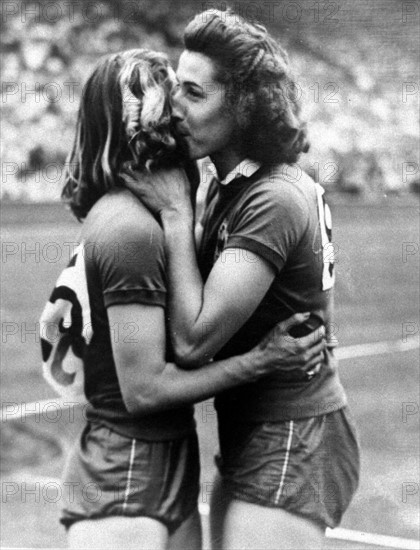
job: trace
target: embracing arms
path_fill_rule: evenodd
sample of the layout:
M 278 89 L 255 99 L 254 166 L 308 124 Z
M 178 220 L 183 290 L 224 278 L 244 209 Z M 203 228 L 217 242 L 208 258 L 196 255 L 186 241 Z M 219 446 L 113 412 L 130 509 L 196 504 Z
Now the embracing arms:
M 124 402 L 128 411 L 133 414 L 146 414 L 201 401 L 217 393 L 258 379 L 264 376 L 283 369 L 288 373 L 291 363 L 297 366 L 313 367 L 319 362 L 323 347 L 323 342 L 317 342 L 312 359 L 308 362 L 309 354 L 303 351 L 305 347 L 303 343 L 296 348 L 295 341 L 287 333 L 288 327 L 287 323 L 282 323 L 275 327 L 260 344 L 249 352 L 243 355 L 212 363 L 195 370 L 182 370 L 173 363 L 165 363 L 166 343 L 164 309 L 158 306 L 135 304 L 129 305 L 115 305 L 108 308 L 108 317 L 110 326 L 119 326 L 115 324 L 135 323 L 139 328 L 137 341 L 125 342 L 121 339 L 111 338 L 117 373 Z M 299 314 L 293 318 L 295 323 L 300 323 L 305 319 L 305 315 Z
M 133 172 L 125 178 L 126 184 L 138 198 L 160 217 L 164 229 L 166 254 L 168 261 L 170 332 L 178 364 L 186 368 L 193 368 L 210 360 L 250 317 L 265 295 L 273 281 L 275 274 L 274 267 L 259 255 L 241 248 L 227 249 L 219 256 L 204 286 L 197 264 L 193 231 L 193 211 L 190 198 L 188 180 L 183 172 L 176 169 L 150 174 L 144 173 L 140 175 Z M 302 340 L 300 349 L 297 341 L 291 342 L 295 347 L 297 357 L 305 349 L 311 355 L 312 347 L 322 340 L 321 334 L 312 334 L 308 340 Z M 290 357 L 290 367 L 297 366 Z
M 249 251 L 238 249 L 225 251 L 216 262 L 204 286 L 197 264 L 194 246 L 193 230 L 189 213 L 180 215 L 176 212 L 169 211 L 162 213 L 162 220 L 165 236 L 165 244 L 168 263 L 170 329 L 178 361 L 185 366 L 192 366 L 209 361 L 214 355 L 240 328 L 249 318 L 265 295 L 274 278 L 274 270 L 266 261 Z

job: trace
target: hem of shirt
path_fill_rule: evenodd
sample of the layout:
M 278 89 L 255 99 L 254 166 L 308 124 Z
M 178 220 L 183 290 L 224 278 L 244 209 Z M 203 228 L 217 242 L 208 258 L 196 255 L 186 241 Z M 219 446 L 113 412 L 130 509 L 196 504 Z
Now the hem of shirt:
M 238 405 L 238 410 L 233 413 L 222 407 L 216 405 L 216 411 L 222 422 L 226 416 L 232 421 L 236 419 L 242 422 L 256 423 L 267 422 L 281 422 L 294 420 L 295 421 L 307 418 L 312 418 L 327 415 L 338 411 L 348 406 L 347 398 L 342 400 L 328 401 L 324 403 L 315 402 L 311 403 L 298 402 L 269 410 L 262 407 L 257 410 L 248 411 Z
M 137 303 L 148 305 L 155 305 L 165 307 L 166 305 L 166 292 L 160 290 L 138 289 L 131 289 L 129 290 L 120 290 L 104 292 L 104 303 L 105 307 L 121 304 L 121 305 Z
M 230 236 L 224 248 L 230 248 L 230 247 L 246 249 L 260 256 L 271 264 L 279 272 L 281 271 L 285 263 L 284 259 L 273 249 L 263 243 L 249 237 L 237 235 L 238 236 Z
M 271 391 L 260 391 L 259 395 L 247 395 L 245 400 L 239 399 L 228 403 L 224 398 L 225 394 L 216 395 L 215 406 L 217 413 L 225 418 L 233 418 L 248 422 L 269 422 L 286 421 L 321 416 L 340 410 L 348 405 L 347 395 L 336 374 L 334 378 L 330 380 L 322 390 L 316 390 L 311 396 L 297 396 L 287 399 L 288 387 Z
M 105 411 L 94 409 L 92 406 L 86 410 L 86 419 L 89 423 L 102 425 L 124 437 L 153 442 L 159 442 L 183 439 L 196 431 L 196 424 L 193 413 L 194 412 L 184 411 L 185 417 L 179 419 L 179 425 L 164 426 L 160 423 L 156 424 L 144 417 L 145 422 L 141 423 L 141 418 L 134 422 L 127 422 L 115 420 L 107 416 Z

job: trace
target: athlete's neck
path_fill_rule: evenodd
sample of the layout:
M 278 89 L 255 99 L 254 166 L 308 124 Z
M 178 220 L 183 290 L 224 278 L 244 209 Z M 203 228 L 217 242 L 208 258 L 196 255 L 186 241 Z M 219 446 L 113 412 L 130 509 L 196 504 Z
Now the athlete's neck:
M 230 150 L 226 150 L 226 151 L 215 153 L 211 155 L 211 159 L 217 170 L 218 177 L 222 180 L 242 161 L 245 157 L 236 151 Z

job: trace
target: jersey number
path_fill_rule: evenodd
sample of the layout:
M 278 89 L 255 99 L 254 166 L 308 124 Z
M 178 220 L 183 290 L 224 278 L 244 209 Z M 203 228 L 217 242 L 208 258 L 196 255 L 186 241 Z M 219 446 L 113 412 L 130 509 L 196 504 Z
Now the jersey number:
M 332 241 L 332 220 L 330 208 L 324 199 L 324 189 L 318 184 L 316 184 L 316 188 L 318 208 L 318 213 L 320 226 L 323 257 L 322 286 L 322 290 L 325 291 L 330 289 L 334 286 L 335 276 L 334 266 L 335 258 L 335 247 Z

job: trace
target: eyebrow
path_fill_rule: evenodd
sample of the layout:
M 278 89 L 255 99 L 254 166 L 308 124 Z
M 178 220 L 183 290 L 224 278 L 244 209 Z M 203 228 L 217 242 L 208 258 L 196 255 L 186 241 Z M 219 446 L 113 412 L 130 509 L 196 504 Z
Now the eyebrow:
M 181 79 L 179 74 L 177 70 L 176 75 L 176 77 L 179 83 L 185 85 L 194 86 L 200 88 L 202 88 L 202 86 L 196 82 L 195 81 L 187 80 L 183 80 Z
M 187 80 L 183 81 L 180 81 L 179 77 L 178 80 L 182 85 L 186 85 L 193 86 L 203 89 L 201 85 L 196 82 Z

